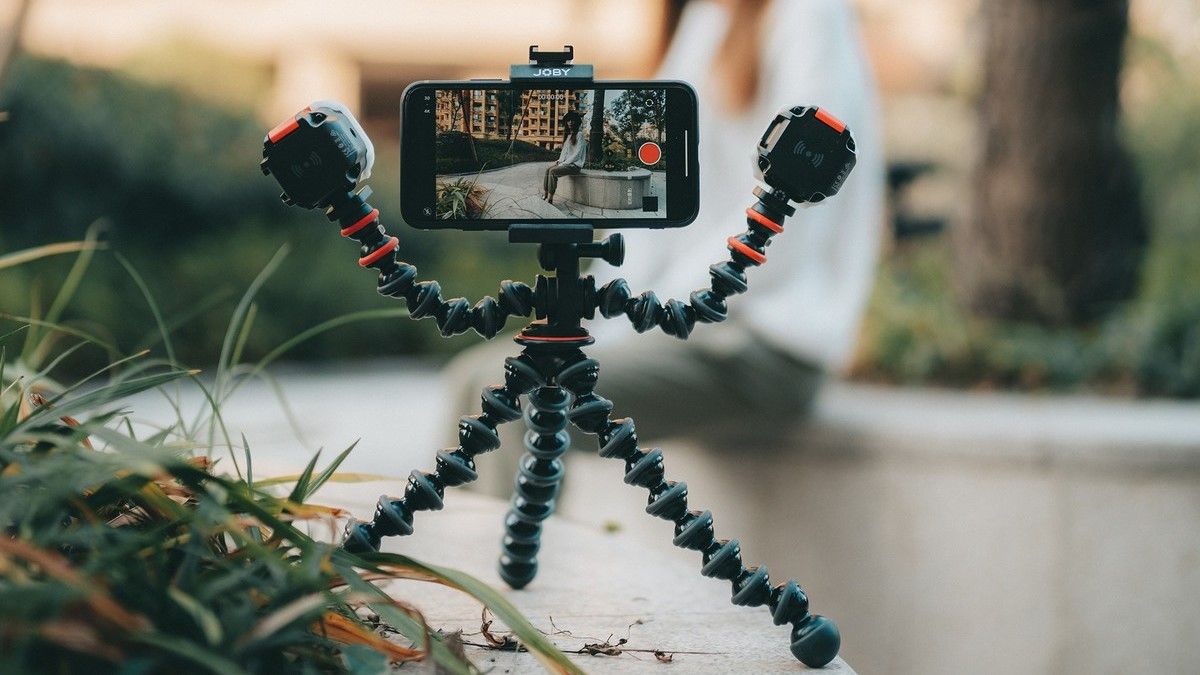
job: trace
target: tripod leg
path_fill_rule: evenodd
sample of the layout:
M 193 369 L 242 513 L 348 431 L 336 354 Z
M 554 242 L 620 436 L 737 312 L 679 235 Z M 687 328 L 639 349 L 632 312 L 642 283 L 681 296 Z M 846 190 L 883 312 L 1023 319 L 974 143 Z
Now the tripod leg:
M 444 488 L 462 485 L 476 479 L 474 456 L 499 448 L 500 440 L 495 427 L 521 417 L 519 397 L 543 383 L 543 378 L 529 356 L 523 355 L 505 359 L 505 384 L 485 388 L 482 392 L 482 415 L 466 415 L 461 418 L 458 430 L 459 444 L 457 448 L 444 450 L 437 454 L 435 471 L 431 473 L 414 470 L 409 477 L 403 497 L 396 499 L 385 495 L 380 497 L 372 522 L 351 521 L 347 524 L 343 547 L 352 552 L 378 551 L 383 536 L 403 536 L 413 533 L 413 513 L 422 510 L 438 510 L 443 507 Z
M 499 561 L 499 574 L 510 587 L 518 590 L 532 581 L 537 572 L 537 554 L 540 548 L 541 523 L 554 512 L 555 503 L 565 471 L 561 456 L 569 447 L 566 410 L 571 401 L 565 389 L 555 386 L 543 386 L 530 393 L 528 399 L 531 406 L 525 416 L 528 429 L 524 442 L 526 450 L 517 473 L 511 507 L 505 519 L 505 535 L 502 541 L 502 554 Z
M 675 523 L 674 545 L 702 552 L 702 575 L 731 581 L 733 604 L 745 606 L 767 605 L 776 626 L 791 622 L 791 653 L 808 667 L 819 668 L 830 662 L 840 649 L 840 634 L 833 620 L 808 612 L 808 598 L 795 580 L 771 587 L 766 566 L 743 566 L 739 541 L 715 538 L 712 512 L 688 509 L 686 483 L 664 480 L 665 472 L 661 450 L 640 450 L 633 419 L 610 420 L 613 403 L 593 393 L 598 373 L 598 363 L 579 352 L 575 363 L 560 374 L 558 382 L 576 396 L 568 414 L 571 421 L 584 432 L 597 435 L 601 457 L 623 459 L 626 465 L 624 482 L 646 488 L 650 493 L 645 512 Z

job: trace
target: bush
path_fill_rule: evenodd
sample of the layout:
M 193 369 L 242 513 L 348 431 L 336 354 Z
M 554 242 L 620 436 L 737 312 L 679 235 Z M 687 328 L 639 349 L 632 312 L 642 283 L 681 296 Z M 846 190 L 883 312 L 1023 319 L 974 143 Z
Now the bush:
M 92 222 L 103 221 L 111 248 L 126 255 L 158 291 L 169 320 L 188 320 L 176 333 L 179 358 L 203 365 L 217 352 L 229 303 L 283 245 L 292 251 L 258 302 L 258 327 L 245 346 L 247 356 L 261 355 L 282 337 L 344 312 L 397 306 L 374 293 L 374 278 L 354 265 L 356 250 L 320 215 L 281 205 L 276 184 L 257 169 L 266 126 L 247 112 L 222 108 L 162 87 L 143 84 L 110 72 L 34 58 L 21 58 L 0 90 L 0 107 L 10 114 L 0 125 L 0 210 L 0 253 L 27 246 L 81 238 Z M 400 232 L 395 148 L 380 147 L 373 184 L 385 224 L 402 236 L 403 258 L 420 266 L 423 278 L 443 278 L 448 294 L 494 295 L 500 278 L 528 278 L 536 268 L 532 247 L 508 247 L 502 234 Z M 100 325 L 120 349 L 133 352 L 153 338 L 156 329 L 127 273 L 110 255 L 99 256 L 68 318 L 81 324 Z M 403 322 L 374 322 L 314 339 L 293 353 L 294 358 L 377 357 L 394 354 L 445 353 L 474 343 L 470 336 L 445 341 L 429 326 Z M 66 261 L 51 259 L 0 274 L 0 309 L 25 316 L 39 308 L 38 289 L 54 285 L 66 272 Z M 101 365 L 93 359 L 75 366 L 85 369 Z
M 1164 275 L 1182 282 L 1172 286 L 1172 293 L 1157 292 L 1152 284 L 1144 282 L 1141 296 L 1096 325 L 1084 329 L 1047 327 L 1030 323 L 997 321 L 970 316 L 954 299 L 949 276 L 949 253 L 941 242 L 904 245 L 881 268 L 865 320 L 858 354 L 851 372 L 860 379 L 911 384 L 938 384 L 946 386 L 1099 391 L 1182 397 L 1200 397 L 1200 285 L 1196 279 L 1200 265 L 1182 263 L 1186 258 L 1200 263 L 1200 245 L 1168 255 L 1159 247 L 1153 247 L 1146 264 L 1147 276 Z
M 493 139 L 475 138 L 474 143 L 478 161 L 472 159 L 467 133 L 452 130 L 438 133 L 436 143 L 436 172 L 441 175 L 460 173 L 468 173 L 494 169 L 529 162 L 553 161 L 559 156 L 557 151 L 545 149 L 526 141 L 516 140 L 512 141 L 512 152 L 508 153 L 510 141 L 501 138 Z
M 1145 37 L 1131 40 L 1125 100 L 1126 135 L 1139 169 L 1152 232 L 1137 297 L 1101 321 L 1082 329 L 1051 328 L 1018 322 L 985 321 L 971 316 L 956 303 L 949 273 L 949 253 L 942 242 L 901 243 L 881 268 L 866 318 L 854 374 L 863 378 L 893 382 L 1022 388 L 1087 389 L 1179 397 L 1200 397 L 1200 189 L 1200 80 L 1185 65 L 1172 60 L 1168 51 Z

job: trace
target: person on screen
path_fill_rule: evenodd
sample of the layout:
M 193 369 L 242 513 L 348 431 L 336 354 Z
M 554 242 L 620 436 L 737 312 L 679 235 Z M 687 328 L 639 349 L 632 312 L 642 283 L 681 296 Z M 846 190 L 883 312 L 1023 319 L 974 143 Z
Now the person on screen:
M 699 96 L 700 217 L 688 227 L 667 230 L 625 229 L 627 258 L 619 269 L 599 262 L 589 267 L 598 285 L 618 276 L 626 278 L 635 294 L 651 288 L 662 298 L 688 299 L 691 290 L 708 285 L 708 265 L 727 259 L 726 237 L 745 229 L 745 208 L 753 203 L 752 150 L 778 109 L 799 105 L 820 105 L 849 126 L 857 142 L 857 166 L 837 196 L 789 218 L 786 232 L 773 238 L 766 265 L 748 271 L 749 291 L 729 297 L 728 320 L 719 324 L 699 324 L 686 342 L 656 330 L 638 335 L 624 317 L 586 322 L 597 342 L 583 350 L 601 363 L 596 393 L 615 402 L 615 416 L 633 416 L 642 439 L 683 438 L 734 452 L 792 447 L 785 439 L 809 414 L 826 373 L 837 373 L 849 363 L 874 275 L 884 222 L 884 179 L 883 142 L 873 81 L 853 10 L 842 0 L 665 0 L 664 41 L 657 77 L 690 82 Z M 461 354 L 447 369 L 456 414 L 478 409 L 481 388 L 500 379 L 503 357 L 517 353 L 515 347 L 499 339 Z M 520 452 L 521 422 L 501 426 L 505 451 L 487 454 L 480 468 L 481 489 L 507 496 Z M 575 447 L 595 448 L 578 435 Z
M 562 176 L 580 173 L 586 157 L 586 140 L 581 132 L 582 122 L 582 116 L 577 111 L 569 111 L 561 118 L 560 122 L 563 128 L 563 139 L 559 158 L 546 169 L 543 186 L 543 199 L 552 204 L 557 187 L 558 179 Z

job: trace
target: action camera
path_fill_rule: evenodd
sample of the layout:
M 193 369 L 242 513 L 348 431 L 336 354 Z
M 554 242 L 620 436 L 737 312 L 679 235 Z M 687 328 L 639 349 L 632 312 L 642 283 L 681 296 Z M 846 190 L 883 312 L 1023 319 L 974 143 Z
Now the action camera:
M 263 173 L 273 175 L 283 189 L 281 196 L 285 203 L 309 209 L 328 207 L 333 200 L 354 190 L 358 183 L 370 177 L 374 159 L 373 145 L 358 122 L 341 103 L 331 101 L 317 101 L 269 131 L 264 144 L 264 157 L 260 164 Z
M 817 203 L 837 193 L 856 163 L 855 145 L 850 132 L 844 123 L 821 108 L 797 106 L 779 113 L 768 127 L 758 145 L 757 177 L 770 186 L 785 193 L 788 198 L 799 203 Z

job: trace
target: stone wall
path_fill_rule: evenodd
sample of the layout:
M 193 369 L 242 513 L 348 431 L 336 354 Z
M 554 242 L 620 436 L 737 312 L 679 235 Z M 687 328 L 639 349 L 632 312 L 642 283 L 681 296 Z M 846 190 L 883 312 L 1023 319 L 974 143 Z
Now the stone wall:
M 1053 673 L 1200 672 L 1200 495 L 1200 406 L 1195 404 L 894 390 L 837 384 L 826 391 L 814 420 L 800 435 L 786 441 L 787 449 L 743 447 L 702 448 L 691 444 L 663 442 L 668 478 L 688 481 L 693 507 L 713 509 L 718 537 L 741 538 L 747 560 L 768 563 L 776 582 L 794 574 L 809 593 L 815 611 L 835 617 L 843 629 L 846 658 L 863 672 L 922 673 Z M 620 483 L 621 465 L 586 453 L 573 453 L 561 511 L 566 516 L 633 530 L 670 548 L 670 525 L 641 514 L 641 493 Z M 675 551 L 698 566 L 695 554 Z

